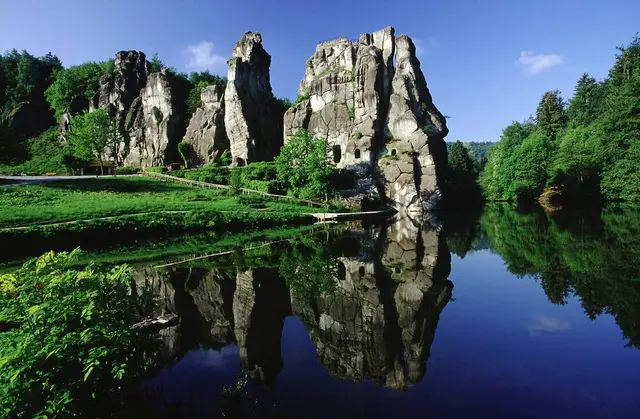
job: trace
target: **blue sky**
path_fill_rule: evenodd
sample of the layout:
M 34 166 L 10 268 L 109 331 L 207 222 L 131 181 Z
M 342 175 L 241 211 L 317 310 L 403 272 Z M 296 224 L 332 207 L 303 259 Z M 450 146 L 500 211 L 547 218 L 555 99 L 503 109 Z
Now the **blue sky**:
M 497 141 L 503 128 L 513 120 L 522 120 L 534 112 L 541 95 L 547 90 L 558 88 L 568 98 L 581 72 L 588 72 L 597 78 L 604 78 L 614 59 L 615 46 L 628 43 L 640 27 L 640 0 L 504 0 L 394 1 L 370 0 L 366 2 L 324 0 L 317 1 L 265 0 L 261 1 L 149 0 L 0 0 L 0 52 L 17 47 L 38 56 L 53 51 L 67 66 L 91 60 L 100 61 L 113 56 L 119 50 L 140 49 L 150 56 L 155 52 L 169 65 L 183 71 L 210 69 L 213 73 L 226 74 L 226 61 L 238 39 L 248 30 L 261 32 L 266 50 L 272 55 L 271 78 L 275 96 L 295 98 L 306 60 L 312 55 L 318 42 L 339 37 L 357 39 L 360 33 L 371 32 L 389 25 L 395 26 L 397 34 L 405 33 L 418 42 L 420 61 L 436 105 L 449 119 L 450 133 L 447 140 L 478 141 Z

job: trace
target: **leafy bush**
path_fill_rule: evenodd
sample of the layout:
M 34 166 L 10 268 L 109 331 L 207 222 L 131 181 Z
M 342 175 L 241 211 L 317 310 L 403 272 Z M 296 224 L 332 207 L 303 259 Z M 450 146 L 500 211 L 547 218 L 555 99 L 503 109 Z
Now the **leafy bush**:
M 236 196 L 241 193 L 242 183 L 242 173 L 239 168 L 233 168 L 230 175 L 229 184 L 228 194 L 232 196 Z
M 277 170 L 275 162 L 255 162 L 243 167 L 239 168 L 243 174 L 243 180 L 249 181 L 251 180 L 266 181 L 273 180 L 277 179 Z
M 276 100 L 283 110 L 287 110 L 294 106 L 294 104 L 290 99 L 286 98 L 276 98 Z
M 277 170 L 277 178 L 286 188 L 290 194 L 302 198 L 317 198 L 332 195 L 334 190 L 330 182 L 330 178 L 333 172 L 334 165 L 329 156 L 329 143 L 324 139 L 316 139 L 307 130 L 299 129 L 281 149 L 280 155 L 276 157 L 275 162 Z
M 210 164 L 198 169 L 180 170 L 172 171 L 172 176 L 174 176 L 207 183 L 227 185 L 229 181 L 229 177 L 230 173 L 228 167 L 220 167 L 214 164 Z
M 89 406 L 100 405 L 114 407 L 121 393 L 113 390 L 129 387 L 151 363 L 151 355 L 156 348 L 152 339 L 129 326 L 134 322 L 134 303 L 129 294 L 130 275 L 127 267 L 100 268 L 91 264 L 83 269 L 72 269 L 68 265 L 76 259 L 78 251 L 57 254 L 51 252 L 27 263 L 20 269 L 12 273 L 0 276 L 0 323 L 13 325 L 12 329 L 0 334 L 0 412 L 22 417 L 76 416 Z
M 274 180 L 268 181 L 253 180 L 243 181 L 243 187 L 247 189 L 273 194 L 277 194 L 281 192 L 281 190 L 279 182 Z
M 140 172 L 140 170 L 136 168 L 130 167 L 120 167 L 116 168 L 116 174 L 119 175 L 125 175 L 136 174 Z
M 162 166 L 153 166 L 155 167 L 150 167 L 145 170 L 152 173 L 159 173 L 161 174 L 166 172 L 166 168 Z M 174 173 L 176 172 L 171 172 Z
M 30 175 L 42 175 L 46 173 L 56 173 L 67 174 L 68 170 L 64 163 L 64 154 L 66 150 L 61 147 L 58 137 L 57 127 L 52 127 L 37 138 L 26 141 L 28 159 L 18 164 L 12 164 L 0 165 L 0 174 L 24 173 Z
M 309 99 L 310 96 L 308 92 L 307 91 L 303 91 L 298 94 L 298 95 L 295 102 L 294 101 L 294 105 L 296 105 L 301 102 L 305 100 Z
M 216 161 L 217 164 L 221 166 L 228 166 L 232 163 L 232 158 L 230 150 L 225 150 L 220 157 Z

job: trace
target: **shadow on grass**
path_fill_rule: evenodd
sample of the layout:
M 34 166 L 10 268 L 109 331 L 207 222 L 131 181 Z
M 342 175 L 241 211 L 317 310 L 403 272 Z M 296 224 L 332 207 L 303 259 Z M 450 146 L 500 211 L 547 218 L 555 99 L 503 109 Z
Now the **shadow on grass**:
M 190 187 L 146 178 L 122 177 L 109 177 L 107 178 L 98 178 L 66 180 L 53 182 L 43 184 L 41 185 L 47 188 L 74 191 L 84 191 L 88 192 L 101 191 L 106 191 L 118 193 L 157 192 L 157 193 L 168 192 L 172 192 L 179 190 L 191 189 Z

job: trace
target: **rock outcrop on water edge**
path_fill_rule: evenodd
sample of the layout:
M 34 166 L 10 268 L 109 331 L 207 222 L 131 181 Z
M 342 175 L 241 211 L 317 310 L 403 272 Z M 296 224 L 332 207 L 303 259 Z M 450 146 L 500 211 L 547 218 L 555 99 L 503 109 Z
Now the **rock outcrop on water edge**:
M 445 118 L 434 105 L 418 60 L 414 42 L 406 35 L 395 36 L 394 28 L 388 27 L 373 33 L 362 34 L 357 42 L 342 38 L 318 44 L 314 54 L 307 62 L 304 77 L 299 86 L 299 102 L 284 115 L 284 141 L 300 128 L 307 129 L 317 137 L 327 139 L 332 149 L 332 156 L 337 167 L 353 171 L 356 175 L 355 192 L 374 198 L 381 196 L 398 211 L 419 219 L 424 212 L 439 208 L 444 168 L 447 159 L 445 137 L 448 132 Z

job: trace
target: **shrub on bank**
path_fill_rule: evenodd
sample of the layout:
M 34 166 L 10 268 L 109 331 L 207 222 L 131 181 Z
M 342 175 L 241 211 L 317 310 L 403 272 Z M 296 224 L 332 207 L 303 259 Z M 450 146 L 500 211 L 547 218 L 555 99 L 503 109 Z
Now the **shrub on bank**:
M 128 167 L 120 167 L 116 168 L 116 174 L 119 175 L 125 175 L 136 174 L 140 172 L 140 170 L 136 168 Z
M 166 168 L 161 166 L 153 166 L 155 167 L 150 167 L 146 169 L 149 172 L 153 173 L 157 173 L 162 174 L 166 172 Z

